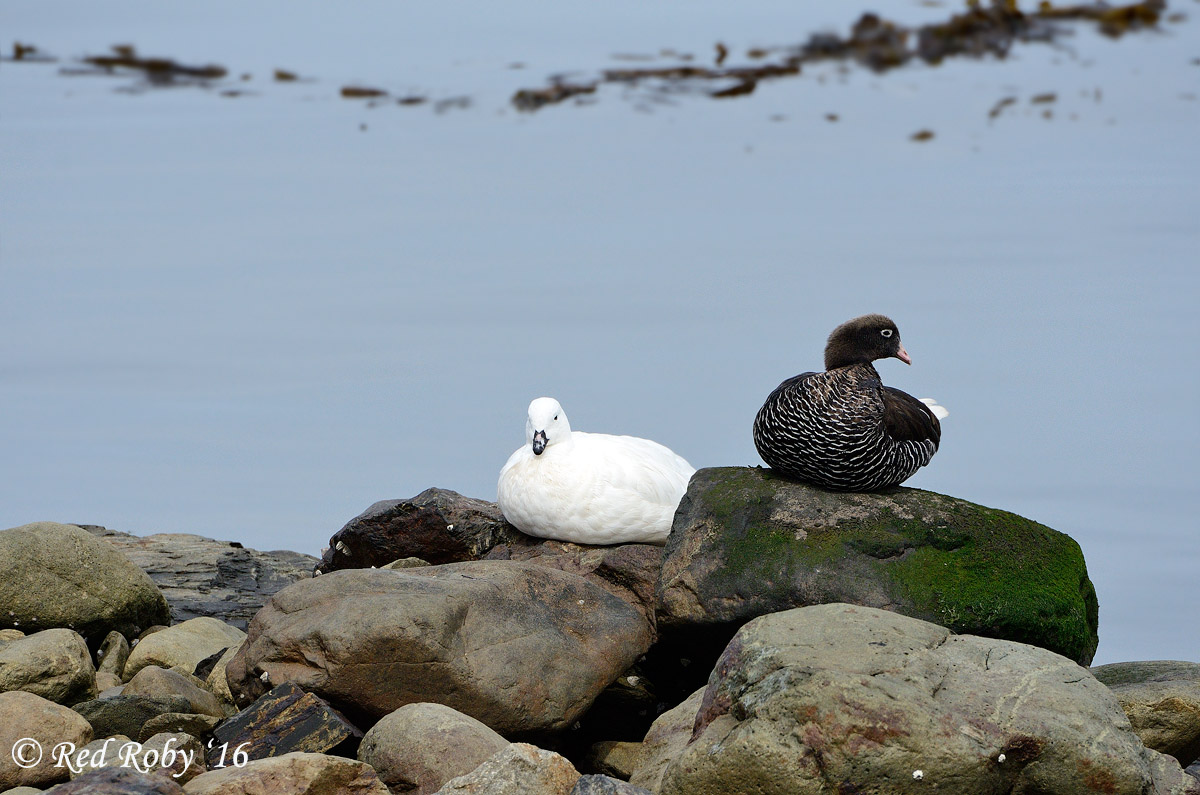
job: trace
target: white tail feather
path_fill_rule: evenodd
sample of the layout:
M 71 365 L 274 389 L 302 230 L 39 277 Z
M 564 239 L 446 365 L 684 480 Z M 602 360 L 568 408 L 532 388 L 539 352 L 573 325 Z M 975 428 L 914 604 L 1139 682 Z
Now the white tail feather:
M 928 406 L 934 415 L 940 420 L 946 418 L 949 413 L 947 409 L 939 404 L 933 398 L 921 398 L 921 402 Z

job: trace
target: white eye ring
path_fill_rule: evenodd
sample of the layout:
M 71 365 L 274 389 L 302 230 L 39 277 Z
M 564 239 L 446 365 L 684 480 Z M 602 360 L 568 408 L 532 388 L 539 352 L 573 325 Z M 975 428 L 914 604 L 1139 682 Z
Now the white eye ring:
M 891 329 L 881 329 L 881 335 L 886 338 L 890 338 L 893 333 Z

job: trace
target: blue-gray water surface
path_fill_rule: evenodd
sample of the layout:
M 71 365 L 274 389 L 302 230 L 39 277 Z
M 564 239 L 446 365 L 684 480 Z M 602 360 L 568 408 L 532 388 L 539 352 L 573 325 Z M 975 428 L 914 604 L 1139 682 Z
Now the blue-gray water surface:
M 576 429 L 649 436 L 701 466 L 758 464 L 749 428 L 763 397 L 784 378 L 819 366 L 827 332 L 855 314 L 880 311 L 896 319 L 914 364 L 879 363 L 886 382 L 949 407 L 940 453 L 909 484 L 1013 511 L 1068 533 L 1082 545 L 1101 607 L 1099 661 L 1200 658 L 1197 511 L 1200 195 L 1200 5 L 1175 1 L 1158 29 L 1108 39 L 1081 22 L 1055 44 L 1017 44 L 1007 59 L 956 59 L 877 74 L 852 64 L 820 64 L 734 99 L 605 84 L 592 96 L 522 114 L 508 100 L 517 89 L 543 87 L 558 72 L 583 80 L 612 65 L 676 63 L 680 52 L 710 64 L 718 41 L 741 63 L 749 48 L 798 44 L 820 29 L 845 33 L 859 12 L 873 9 L 908 25 L 946 17 L 955 7 L 896 0 L 861 9 L 842 3 L 732 2 L 450 4 L 273 2 L 187 4 L 6 0 L 0 19 L 5 38 L 38 46 L 58 63 L 0 63 L 0 528 L 41 520 L 102 524 L 132 533 L 185 532 L 316 554 L 343 523 L 377 499 L 411 496 L 433 484 L 493 500 L 498 469 L 523 439 L 525 406 L 539 394 L 560 398 Z M 144 90 L 135 77 L 65 76 L 77 59 L 127 42 L 144 54 L 227 66 L 231 76 L 217 86 Z M 415 105 L 342 99 L 346 84 L 430 99 Z M 306 78 L 287 84 L 270 79 L 278 67 Z

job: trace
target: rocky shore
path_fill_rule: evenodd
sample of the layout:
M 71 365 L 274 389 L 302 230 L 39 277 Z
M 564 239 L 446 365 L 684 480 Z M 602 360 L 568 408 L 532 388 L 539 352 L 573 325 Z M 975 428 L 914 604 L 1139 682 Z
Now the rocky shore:
M 0 533 L 0 793 L 379 793 L 526 795 L 808 793 L 1106 793 L 1200 795 L 1195 766 L 1200 753 L 1200 661 L 1148 661 L 1089 667 L 1098 639 L 1098 606 L 1081 551 L 1071 538 L 1022 517 L 931 492 L 899 488 L 876 494 L 836 494 L 785 481 L 758 467 L 697 471 L 677 512 L 668 544 L 590 547 L 526 537 L 506 523 L 494 504 L 438 489 L 373 505 L 334 534 L 322 559 L 180 534 L 136 537 L 98 527 L 40 522 Z

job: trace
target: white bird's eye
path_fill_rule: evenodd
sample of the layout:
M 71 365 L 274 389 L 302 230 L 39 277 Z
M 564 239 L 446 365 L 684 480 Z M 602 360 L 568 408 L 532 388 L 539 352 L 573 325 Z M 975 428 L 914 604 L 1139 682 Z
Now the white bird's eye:
M 893 334 L 893 332 L 890 328 L 881 330 L 881 335 L 886 338 L 890 338 Z

